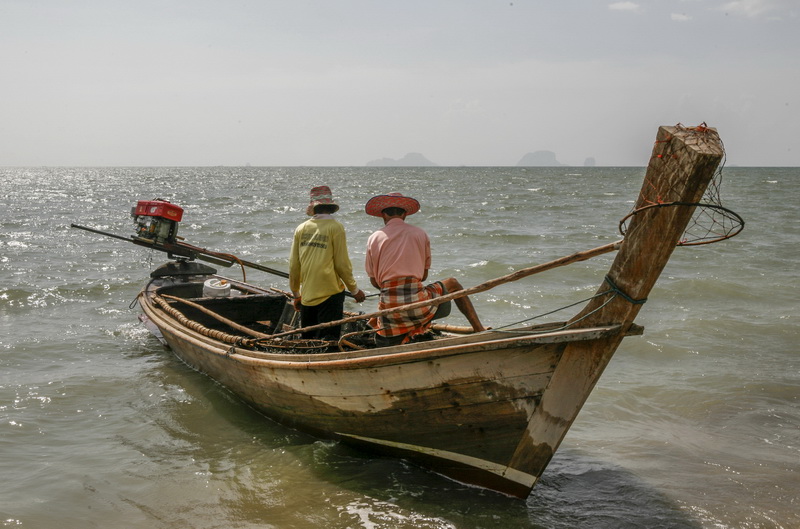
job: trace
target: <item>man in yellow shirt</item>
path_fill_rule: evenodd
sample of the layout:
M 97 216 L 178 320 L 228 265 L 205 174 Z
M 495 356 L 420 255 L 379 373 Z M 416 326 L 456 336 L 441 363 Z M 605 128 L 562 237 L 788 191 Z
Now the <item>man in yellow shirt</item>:
M 313 217 L 296 228 L 290 253 L 289 274 L 290 288 L 294 297 L 294 306 L 300 313 L 302 328 L 342 319 L 345 286 L 359 304 L 365 300 L 365 293 L 358 287 L 353 275 L 351 262 L 349 258 L 344 227 L 331 216 L 340 208 L 334 201 L 329 186 L 319 186 L 311 189 L 310 200 L 306 213 Z M 339 341 L 342 327 L 336 326 L 303 333 L 303 338 Z

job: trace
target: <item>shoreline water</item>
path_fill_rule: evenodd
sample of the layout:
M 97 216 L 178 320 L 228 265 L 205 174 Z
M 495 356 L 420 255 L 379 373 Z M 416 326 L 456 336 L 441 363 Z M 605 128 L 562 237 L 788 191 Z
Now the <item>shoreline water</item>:
M 357 278 L 364 287 L 363 244 L 376 222 L 363 214 L 363 204 L 372 195 L 396 190 L 419 198 L 424 209 L 412 219 L 430 232 L 434 250 L 432 277 L 455 276 L 466 286 L 616 239 L 617 221 L 628 212 L 641 182 L 644 168 L 561 168 L 134 168 L 2 169 L 0 244 L 0 329 L 2 445 L 0 512 L 6 526 L 247 527 L 791 527 L 800 524 L 795 496 L 800 484 L 800 430 L 795 271 L 800 252 L 795 228 L 798 168 L 726 168 L 723 173 L 722 203 L 744 216 L 747 226 L 737 238 L 702 248 L 677 250 L 637 321 L 645 327 L 645 336 L 626 338 L 531 497 L 522 502 L 460 485 L 397 460 L 378 458 L 295 432 L 267 421 L 205 377 L 186 368 L 142 329 L 129 305 L 163 255 L 68 228 L 72 221 L 124 235 L 131 233 L 130 207 L 137 199 L 167 198 L 186 209 L 181 234 L 192 244 L 232 252 L 269 267 L 285 269 L 293 226 L 302 219 L 308 188 L 321 182 L 331 186 L 343 209 L 336 216 L 345 224 Z M 592 295 L 609 261 L 600 258 L 488 292 L 473 301 L 489 325 L 516 321 Z M 278 278 L 247 273 L 250 281 L 280 285 Z

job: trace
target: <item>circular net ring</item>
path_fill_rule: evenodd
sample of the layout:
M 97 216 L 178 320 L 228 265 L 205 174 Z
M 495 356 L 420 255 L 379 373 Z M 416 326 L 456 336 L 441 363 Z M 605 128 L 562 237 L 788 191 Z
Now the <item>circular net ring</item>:
M 624 236 L 628 230 L 627 222 L 635 215 L 649 209 L 668 207 L 695 207 L 696 209 L 686 230 L 676 246 L 694 246 L 713 243 L 732 238 L 741 232 L 745 223 L 742 217 L 735 212 L 720 205 L 704 203 L 670 202 L 668 203 L 657 203 L 644 206 L 634 210 L 622 219 L 619 224 L 619 231 Z

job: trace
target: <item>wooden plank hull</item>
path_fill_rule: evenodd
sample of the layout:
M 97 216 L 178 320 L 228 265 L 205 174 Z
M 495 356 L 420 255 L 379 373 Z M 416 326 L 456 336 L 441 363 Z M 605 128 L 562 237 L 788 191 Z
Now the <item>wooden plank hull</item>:
M 147 323 L 156 327 L 172 350 L 190 366 L 213 377 L 268 416 L 284 424 L 322 436 L 408 458 L 452 478 L 520 497 L 526 497 L 545 469 L 624 336 L 642 333 L 633 321 L 673 251 L 723 154 L 716 133 L 700 139 L 684 128 L 661 127 L 636 207 L 667 200 L 681 207 L 644 209 L 634 218 L 612 266 L 593 300 L 563 328 L 553 324 L 505 332 L 492 332 L 395 347 L 336 353 L 279 355 L 198 330 L 189 320 L 202 316 L 187 309 L 188 319 L 172 313 L 158 292 L 160 288 L 184 289 L 187 281 L 201 281 L 205 278 L 153 279 L 139 297 Z M 272 316 L 282 313 L 278 306 Z
M 520 339 L 497 333 L 474 343 L 464 343 L 464 338 L 436 341 L 436 347 L 398 346 L 395 353 L 377 356 L 336 353 L 292 356 L 250 353 L 219 343 L 179 325 L 143 297 L 142 305 L 147 319 L 158 327 L 170 348 L 187 364 L 217 380 L 267 416 L 289 426 L 320 436 L 333 438 L 381 452 L 408 458 L 450 477 L 517 496 L 526 496 L 546 466 L 511 468 L 509 462 L 545 390 L 569 340 L 596 340 L 598 336 L 619 332 L 619 327 L 583 330 L 579 333 L 554 332 Z

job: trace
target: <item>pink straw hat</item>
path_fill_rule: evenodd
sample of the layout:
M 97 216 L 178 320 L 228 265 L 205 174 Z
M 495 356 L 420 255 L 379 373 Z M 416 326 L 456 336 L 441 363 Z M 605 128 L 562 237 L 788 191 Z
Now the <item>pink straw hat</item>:
M 333 205 L 338 212 L 339 206 L 333 199 L 331 189 L 327 186 L 318 186 L 311 189 L 310 194 L 310 203 L 306 211 L 307 215 L 312 216 L 314 215 L 314 207 L 318 205 Z
M 365 206 L 365 210 L 367 214 L 372 216 L 381 217 L 381 213 L 384 209 L 394 207 L 403 209 L 407 215 L 411 215 L 419 211 L 420 205 L 416 199 L 405 196 L 399 193 L 388 193 L 390 194 L 376 196 L 370 199 Z

